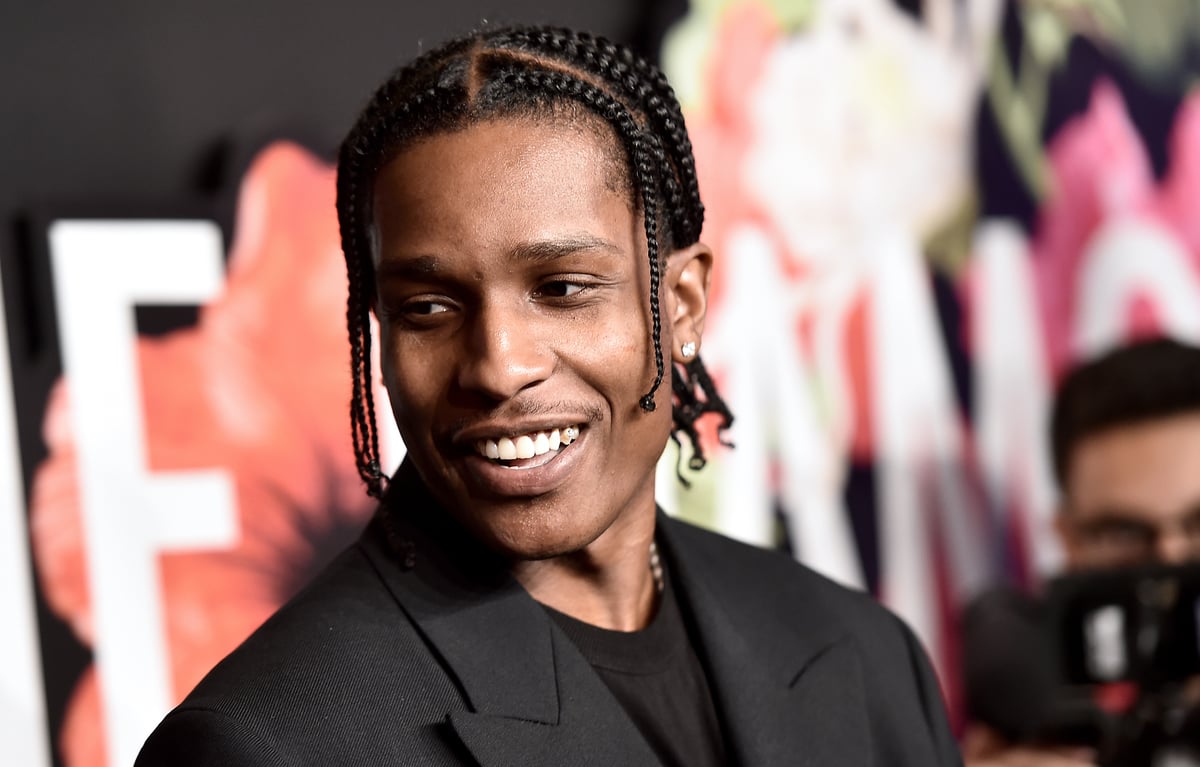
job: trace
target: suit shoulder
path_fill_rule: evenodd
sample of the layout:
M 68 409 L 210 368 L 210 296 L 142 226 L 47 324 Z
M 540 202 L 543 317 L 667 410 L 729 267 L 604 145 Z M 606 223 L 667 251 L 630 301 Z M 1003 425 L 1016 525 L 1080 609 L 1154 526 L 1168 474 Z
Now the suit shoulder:
M 447 745 L 441 727 L 447 712 L 463 708 L 463 699 L 451 677 L 402 609 L 361 546 L 353 546 L 337 558 L 332 565 L 220 662 L 157 728 L 146 745 L 148 757 L 188 748 L 200 739 L 211 739 L 213 749 L 248 750 L 260 755 L 259 761 L 237 758 L 179 762 L 183 764 L 339 764 L 345 754 L 359 754 L 362 763 L 446 763 Z M 175 763 L 165 757 L 146 765 Z M 287 744 L 287 754 L 271 744 Z
M 403 613 L 360 548 L 353 545 L 334 560 L 321 574 L 272 615 L 217 667 L 249 665 L 283 669 L 281 660 L 315 662 L 323 655 L 342 652 L 362 638 L 385 632 L 402 635 L 410 628 Z M 271 663 L 272 658 L 281 659 L 278 667 Z
M 276 612 L 264 624 L 210 671 L 185 700 L 182 708 L 203 709 L 241 719 L 260 717 L 304 728 L 306 717 L 328 716 L 330 710 L 356 711 L 367 700 L 381 706 L 414 695 L 426 700 L 456 700 L 458 695 L 447 682 L 444 670 L 359 546 L 344 551 L 317 579 Z M 323 712 L 311 701 L 320 701 Z
M 789 648 L 804 644 L 853 647 L 861 667 L 862 678 L 871 691 L 866 701 L 874 733 L 880 743 L 909 744 L 919 729 L 924 731 L 937 754 L 937 764 L 960 765 L 956 746 L 948 728 L 939 687 L 918 639 L 904 622 L 867 593 L 836 583 L 780 552 L 764 550 L 673 519 L 666 524 L 678 555 L 686 558 L 689 569 L 700 575 L 735 624 L 754 627 L 761 645 L 785 655 Z M 911 701 L 912 707 L 896 709 L 896 701 Z
M 149 737 L 137 757 L 134 767 L 204 767 L 233 764 L 260 767 L 272 767 L 297 763 L 274 739 L 255 728 L 219 712 L 202 708 L 181 707 L 170 713 Z
M 671 537 L 694 563 L 707 571 L 720 573 L 726 587 L 740 592 L 740 597 L 756 604 L 766 599 L 776 608 L 786 610 L 803 604 L 806 613 L 810 615 L 815 611 L 838 621 L 846 620 L 894 630 L 897 618 L 866 592 L 841 584 L 797 561 L 785 552 L 770 550 L 742 542 L 678 519 L 669 519 L 667 523 Z

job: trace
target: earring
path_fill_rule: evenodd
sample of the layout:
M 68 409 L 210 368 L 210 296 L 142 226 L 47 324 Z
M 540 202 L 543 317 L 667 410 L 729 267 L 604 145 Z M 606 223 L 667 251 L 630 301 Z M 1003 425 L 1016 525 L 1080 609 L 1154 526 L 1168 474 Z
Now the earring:
M 681 346 L 681 355 L 686 359 L 691 359 L 696 353 L 696 343 L 693 341 L 688 341 Z

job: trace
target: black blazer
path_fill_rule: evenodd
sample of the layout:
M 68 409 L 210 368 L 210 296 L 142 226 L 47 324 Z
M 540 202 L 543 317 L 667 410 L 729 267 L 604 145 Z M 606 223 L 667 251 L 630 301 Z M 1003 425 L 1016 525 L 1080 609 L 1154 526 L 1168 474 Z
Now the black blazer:
M 380 513 L 353 547 L 213 670 L 149 737 L 136 767 L 204 765 L 657 765 L 651 750 L 610 692 L 545 611 L 489 556 L 452 527 L 418 487 L 399 493 L 395 483 L 389 496 L 394 512 L 386 523 Z M 693 632 L 723 724 L 727 753 L 739 765 L 801 765 L 828 767 L 958 765 L 962 763 L 946 723 L 939 690 L 920 647 L 904 624 L 864 595 L 834 584 L 784 556 L 744 545 L 659 514 L 658 544 Z

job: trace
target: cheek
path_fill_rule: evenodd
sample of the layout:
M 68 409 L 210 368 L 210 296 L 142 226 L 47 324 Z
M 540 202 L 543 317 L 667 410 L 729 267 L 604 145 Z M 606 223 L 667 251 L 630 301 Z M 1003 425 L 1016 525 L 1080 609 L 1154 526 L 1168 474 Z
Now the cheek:
M 630 319 L 637 316 L 635 307 L 624 307 L 603 318 L 595 318 L 589 322 L 577 324 L 569 338 L 560 343 L 561 357 L 612 399 L 621 391 L 620 401 L 615 405 L 624 405 L 631 396 L 634 404 L 644 391 L 631 395 L 631 391 L 647 388 L 653 379 L 654 365 L 649 326 Z
M 385 331 L 381 333 L 380 357 L 383 381 L 390 398 L 393 412 L 402 432 L 408 424 L 425 419 L 433 412 L 432 404 L 438 399 L 438 379 L 440 368 L 434 350 L 419 344 L 404 343 L 395 336 Z
M 621 452 L 635 463 L 641 463 L 650 453 L 655 455 L 662 450 L 672 428 L 671 360 L 666 333 L 662 334 L 664 377 L 655 394 L 655 410 L 648 413 L 640 407 L 641 398 L 650 391 L 656 372 L 651 333 L 648 320 L 644 325 L 626 321 L 623 327 L 613 327 L 597 341 L 589 368 L 592 384 L 609 402 L 617 429 L 634 434 L 623 438 L 632 440 Z

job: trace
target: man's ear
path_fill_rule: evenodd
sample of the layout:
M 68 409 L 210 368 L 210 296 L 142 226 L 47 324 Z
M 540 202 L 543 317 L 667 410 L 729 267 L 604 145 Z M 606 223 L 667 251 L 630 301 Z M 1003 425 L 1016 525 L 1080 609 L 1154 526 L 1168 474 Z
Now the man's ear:
M 666 315 L 671 324 L 673 340 L 671 354 L 674 361 L 683 364 L 694 358 L 699 349 L 705 321 L 713 258 L 712 250 L 701 241 L 690 246 L 674 251 L 668 256 L 666 274 Z M 686 356 L 681 351 L 684 344 L 695 344 L 691 348 L 693 353 Z

